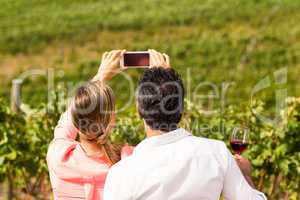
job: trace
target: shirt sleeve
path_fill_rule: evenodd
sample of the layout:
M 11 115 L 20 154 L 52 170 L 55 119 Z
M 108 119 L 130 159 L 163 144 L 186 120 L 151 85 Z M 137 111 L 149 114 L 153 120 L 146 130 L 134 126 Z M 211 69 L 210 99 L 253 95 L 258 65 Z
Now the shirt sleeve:
M 225 170 L 225 176 L 223 190 L 223 194 L 226 200 L 242 200 L 240 199 L 247 200 L 267 200 L 267 199 L 264 194 L 256 190 L 250 186 L 244 177 L 233 156 L 227 148 L 225 144 L 224 145 L 224 152 L 223 150 L 226 159 L 227 167 Z
M 109 171 L 109 172 L 106 178 L 104 188 L 103 196 L 103 200 L 117 200 L 115 199 L 122 200 L 130 200 L 128 199 L 124 199 L 125 194 L 122 198 L 120 195 L 121 192 L 119 190 L 121 186 L 121 181 L 122 183 L 121 177 L 117 175 L 117 170 L 115 170 L 115 166 L 113 166 Z
M 133 192 L 132 191 L 135 186 L 136 186 L 136 182 L 134 177 L 131 172 L 132 167 L 130 160 L 130 156 L 129 156 L 120 161 L 111 167 L 106 178 L 104 188 L 103 196 L 103 200 L 131 200 L 136 199 Z

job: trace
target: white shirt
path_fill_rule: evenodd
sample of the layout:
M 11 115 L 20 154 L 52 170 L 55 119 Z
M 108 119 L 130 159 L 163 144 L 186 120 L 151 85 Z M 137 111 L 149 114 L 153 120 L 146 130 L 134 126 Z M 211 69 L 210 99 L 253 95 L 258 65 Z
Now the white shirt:
M 183 129 L 178 129 L 165 134 L 148 138 L 142 141 L 135 149 L 132 155 L 113 166 L 107 176 L 104 191 L 104 200 L 218 200 L 222 192 L 226 200 L 266 200 L 264 194 L 252 188 L 245 179 L 232 155 L 222 141 L 212 140 L 193 136 Z

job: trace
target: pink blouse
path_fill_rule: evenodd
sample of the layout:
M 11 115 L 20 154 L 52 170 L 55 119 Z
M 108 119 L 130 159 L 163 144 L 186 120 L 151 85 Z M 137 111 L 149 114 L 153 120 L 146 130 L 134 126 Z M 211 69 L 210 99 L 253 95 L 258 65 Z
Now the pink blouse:
M 51 183 L 55 200 L 61 199 L 68 200 L 82 199 L 91 200 L 101 200 L 106 176 L 110 167 L 107 159 L 102 155 L 87 155 L 76 140 L 77 134 L 77 130 L 72 123 L 70 112 L 70 109 L 62 115 L 54 132 L 54 138 L 48 147 L 47 160 Z M 128 146 L 122 150 L 122 157 L 132 153 Z

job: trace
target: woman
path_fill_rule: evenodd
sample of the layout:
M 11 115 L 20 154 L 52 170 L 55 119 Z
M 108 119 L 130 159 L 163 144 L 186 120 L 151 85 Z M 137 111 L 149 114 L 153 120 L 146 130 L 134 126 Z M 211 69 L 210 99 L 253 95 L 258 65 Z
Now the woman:
M 115 50 L 108 53 L 103 53 L 102 62 L 96 76 L 87 84 L 78 88 L 71 104 L 65 113 L 62 115 L 54 132 L 54 138 L 49 147 L 47 155 L 47 160 L 50 176 L 51 183 L 55 199 L 68 199 L 66 200 L 76 199 L 101 200 L 105 179 L 110 166 L 119 161 L 121 157 L 121 147 L 118 145 L 113 145 L 108 138 L 115 121 L 115 104 L 113 92 L 104 82 L 110 79 L 121 70 L 119 64 L 124 50 Z M 80 142 L 75 141 L 79 133 Z

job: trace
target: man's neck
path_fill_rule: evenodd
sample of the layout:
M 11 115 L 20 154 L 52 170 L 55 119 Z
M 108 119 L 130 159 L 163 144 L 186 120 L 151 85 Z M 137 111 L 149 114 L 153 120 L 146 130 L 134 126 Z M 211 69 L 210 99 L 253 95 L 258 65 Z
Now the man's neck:
M 146 130 L 146 134 L 147 138 L 160 135 L 164 133 L 166 132 L 164 132 L 159 130 L 155 130 L 148 128 Z

